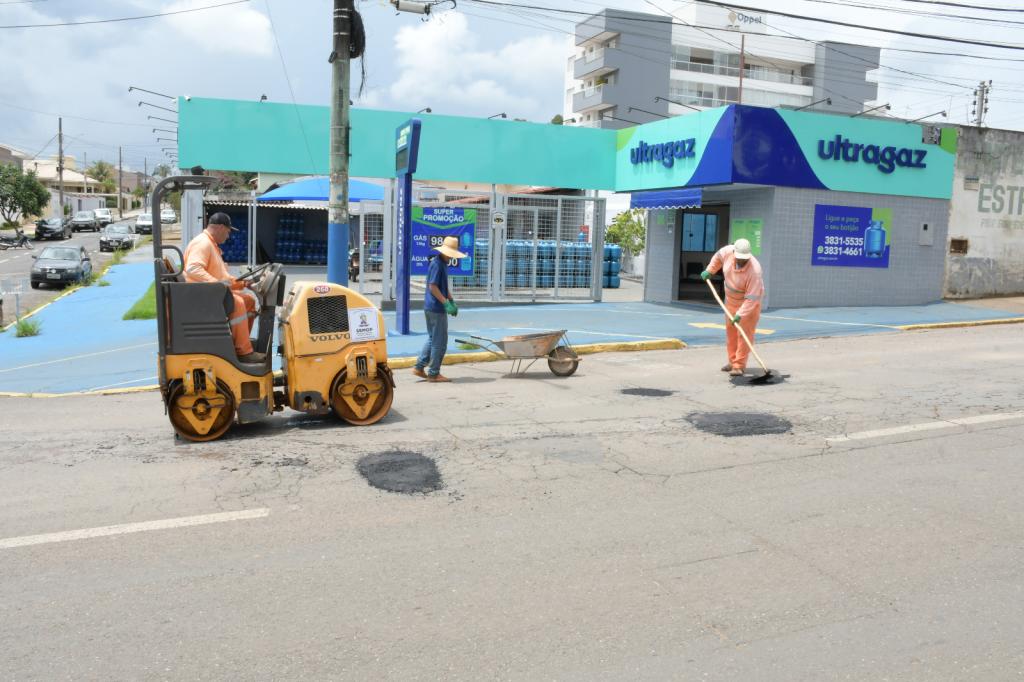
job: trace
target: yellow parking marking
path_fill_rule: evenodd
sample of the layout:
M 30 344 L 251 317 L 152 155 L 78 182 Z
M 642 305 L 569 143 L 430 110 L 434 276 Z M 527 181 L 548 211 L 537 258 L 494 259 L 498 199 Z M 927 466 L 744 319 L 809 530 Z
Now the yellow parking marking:
M 717 329 L 726 330 L 725 324 L 701 322 L 699 323 L 688 323 L 690 326 L 698 328 Z M 775 330 L 758 328 L 755 330 L 757 335 L 770 335 L 776 332 Z

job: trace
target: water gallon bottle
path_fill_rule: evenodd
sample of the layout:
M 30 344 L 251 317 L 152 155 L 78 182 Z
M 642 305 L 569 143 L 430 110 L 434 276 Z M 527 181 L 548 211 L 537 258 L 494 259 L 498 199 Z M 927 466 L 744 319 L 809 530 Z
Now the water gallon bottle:
M 881 221 L 870 221 L 864 237 L 865 241 L 865 255 L 869 258 L 881 258 L 884 254 L 886 234 Z
M 467 231 L 462 233 L 461 238 L 461 250 L 465 253 L 469 253 L 472 249 L 472 235 Z

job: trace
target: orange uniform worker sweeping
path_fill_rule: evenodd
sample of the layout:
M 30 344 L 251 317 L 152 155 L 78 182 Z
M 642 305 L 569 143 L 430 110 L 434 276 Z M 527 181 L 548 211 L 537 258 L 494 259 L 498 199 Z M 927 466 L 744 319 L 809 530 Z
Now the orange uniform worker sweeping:
M 220 247 L 237 228 L 231 226 L 230 216 L 219 211 L 211 216 L 205 230 L 189 242 L 184 254 L 184 273 L 187 282 L 220 282 L 231 288 L 234 301 L 234 307 L 228 319 L 235 349 L 242 362 L 262 362 L 266 359 L 263 353 L 254 352 L 250 338 L 251 331 L 256 314 L 255 309 L 256 303 L 254 298 L 243 293 L 245 283 L 236 279 L 230 274 L 224 261 Z
M 727 315 L 726 327 L 728 363 L 721 368 L 732 376 L 742 376 L 752 350 L 765 371 L 765 380 L 771 377 L 771 373 L 753 350 L 756 326 L 761 314 L 761 303 L 764 293 L 763 273 L 760 263 L 752 254 L 749 240 L 740 238 L 732 245 L 727 245 L 715 253 L 706 269 L 701 274 L 701 278 L 706 281 L 721 269 L 724 277 L 726 300 L 723 305 L 712 285 L 712 291 Z M 741 343 L 739 336 L 744 336 Z

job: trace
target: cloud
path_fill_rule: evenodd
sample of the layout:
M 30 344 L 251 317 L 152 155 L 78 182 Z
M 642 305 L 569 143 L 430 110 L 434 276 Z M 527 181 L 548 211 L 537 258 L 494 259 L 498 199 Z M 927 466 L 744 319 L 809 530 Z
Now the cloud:
M 176 38 L 214 54 L 232 53 L 244 55 L 268 56 L 274 50 L 272 25 L 267 16 L 251 7 L 233 5 L 228 7 L 166 17 L 166 24 L 177 33 Z M 176 11 L 211 5 L 210 0 L 180 0 L 164 8 L 165 12 Z
M 390 86 L 372 91 L 362 102 L 402 109 L 430 106 L 438 113 L 487 116 L 505 110 L 509 116 L 545 120 L 561 109 L 562 69 L 565 57 L 564 41 L 545 35 L 528 37 L 488 49 L 481 47 L 478 33 L 470 28 L 467 16 L 456 12 L 446 12 L 418 25 L 401 27 L 393 38 L 398 75 Z

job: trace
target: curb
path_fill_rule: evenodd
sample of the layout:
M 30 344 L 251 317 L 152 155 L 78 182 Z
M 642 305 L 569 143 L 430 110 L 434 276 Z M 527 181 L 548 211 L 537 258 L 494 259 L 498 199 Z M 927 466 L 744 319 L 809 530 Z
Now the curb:
M 579 355 L 583 355 L 608 352 L 634 352 L 660 350 L 679 350 L 687 347 L 686 343 L 677 339 L 659 339 L 645 341 L 629 342 L 598 343 L 572 346 Z M 143 386 L 95 391 L 80 391 L 65 393 L 38 393 L 0 392 L 0 398 L 58 398 L 88 396 L 117 395 L 146 392 L 158 390 L 158 385 Z M 442 364 L 448 365 L 506 360 L 506 358 L 487 352 L 448 354 Z M 406 369 L 414 367 L 417 357 L 391 357 L 387 365 L 392 369 Z
M 948 322 L 902 325 L 895 327 L 903 331 L 961 328 L 1024 323 L 1024 317 L 1015 317 L 1013 318 L 1002 318 L 970 321 Z

